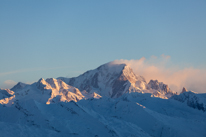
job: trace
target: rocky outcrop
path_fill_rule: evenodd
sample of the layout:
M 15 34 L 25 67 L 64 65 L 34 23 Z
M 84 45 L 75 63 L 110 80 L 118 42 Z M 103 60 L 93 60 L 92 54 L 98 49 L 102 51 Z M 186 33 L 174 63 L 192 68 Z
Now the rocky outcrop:
M 184 86 L 181 93 L 187 92 L 187 90 Z
M 164 95 L 168 98 L 172 97 L 172 96 L 177 94 L 177 93 L 171 90 L 168 85 L 167 85 L 162 82 L 158 82 L 158 80 L 150 80 L 149 84 L 148 82 L 148 86 L 150 89 L 157 90 L 154 92 L 159 94 L 158 95 L 164 94 L 162 95 Z

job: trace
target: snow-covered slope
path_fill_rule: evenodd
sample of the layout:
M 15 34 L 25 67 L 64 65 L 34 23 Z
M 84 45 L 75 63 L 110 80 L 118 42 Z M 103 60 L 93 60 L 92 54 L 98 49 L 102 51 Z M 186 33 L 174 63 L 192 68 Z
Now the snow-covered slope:
M 44 96 L 49 96 L 49 99 L 47 100 L 47 104 L 53 103 L 61 101 L 63 102 L 67 101 L 68 102 L 72 100 L 76 102 L 77 101 L 81 100 L 84 97 L 78 89 L 74 87 L 68 85 L 61 80 L 57 80 L 53 78 L 51 78 L 44 80 L 45 79 L 41 79 L 36 83 L 35 84 L 37 88 L 38 89 L 42 92 L 40 93 L 46 95 Z
M 175 94 L 176 94 L 169 89 L 169 87 L 161 82 L 155 81 L 151 80 L 149 84 L 147 84 L 147 83 L 143 76 L 136 75 L 128 65 L 124 64 L 115 64 L 112 62 L 102 65 L 96 69 L 88 71 L 85 73 L 77 77 L 69 78 L 60 77 L 57 79 L 60 79 L 69 85 L 71 85 L 81 90 L 85 90 L 90 93 L 95 92 L 102 96 L 105 96 L 115 98 L 119 97 L 126 93 L 136 92 L 140 92 L 151 93 L 156 96 L 163 98 L 168 98 Z M 155 87 L 158 86 L 158 88 Z
M 12 88 L 10 89 L 13 91 L 17 91 L 22 89 L 28 85 L 30 84 L 21 83 L 23 82 L 19 82 Z
M 7 89 L 0 89 L 0 99 L 2 99 L 10 97 L 15 93 L 11 90 Z
M 93 136 L 104 137 L 106 136 L 111 137 L 157 137 L 164 136 L 171 137 L 175 136 L 180 137 L 184 136 L 191 137 L 204 137 L 206 133 L 205 129 L 206 125 L 206 113 L 189 107 L 177 101 L 171 99 L 169 100 L 153 97 L 149 93 L 145 94 L 134 92 L 136 93 L 125 94 L 119 98 L 111 98 L 103 97 L 99 99 L 94 99 L 81 100 L 77 102 L 72 101 L 68 102 L 63 102 L 53 103 L 48 105 L 37 101 L 33 99 L 27 100 L 16 100 L 10 107 L 0 106 L 1 115 L 0 116 L 0 131 L 1 135 L 6 135 L 12 137 L 23 137 L 32 136 L 36 137 L 55 136 L 60 137 L 64 136 L 89 137 Z M 35 130 L 35 133 L 31 132 Z
M 124 64 L 107 63 L 93 70 L 87 72 L 75 78 L 60 78 L 56 79 L 52 78 L 45 79 L 41 78 L 37 82 L 30 84 L 19 83 L 11 89 L 0 89 L 0 136 L 19 137 L 26 137 L 30 136 L 35 137 L 96 137 L 184 137 L 206 137 L 206 94 L 197 94 L 193 92 L 187 92 L 186 89 L 179 95 L 169 89 L 167 85 L 156 80 L 151 80 L 148 84 L 144 78 L 133 73 L 132 69 L 128 66 Z
M 74 101 L 76 102 L 80 100 L 84 97 L 80 91 L 76 88 L 68 85 L 62 81 L 61 80 L 57 80 L 53 78 L 50 78 L 45 80 L 41 78 L 39 81 L 34 83 L 30 85 L 24 85 L 21 83 L 20 85 L 19 83 L 12 88 L 14 91 L 14 92 L 10 90 L 1 90 L 0 93 L 1 96 L 5 98 L 3 99 L 1 99 L 0 102 L 2 104 L 11 104 L 16 100 L 28 100 L 32 99 L 42 103 L 51 104 L 49 103 L 65 102 Z
M 151 97 L 151 94 L 132 93 L 126 94 L 119 98 L 118 99 L 104 98 L 97 100 L 82 100 L 78 102 L 89 114 L 100 119 L 109 126 L 113 126 L 114 130 L 116 134 L 121 133 L 122 136 L 139 136 L 132 133 L 132 129 L 128 130 L 128 132 L 123 132 L 128 128 L 133 126 L 134 130 L 146 132 L 149 136 L 153 136 L 158 137 L 163 136 L 171 137 L 175 136 L 180 137 L 185 136 L 189 137 L 194 136 L 192 137 L 198 136 L 202 137 L 206 135 L 205 126 L 206 128 L 206 114 L 200 111 L 193 109 L 173 100 L 167 100 L 159 98 Z M 122 127 L 124 129 L 118 129 L 118 127 Z
M 101 66 L 96 69 L 89 71 L 75 78 L 65 78 L 61 77 L 59 78 L 68 84 L 73 86 L 76 87 L 81 90 L 85 90 L 90 93 L 91 92 L 96 92 L 102 96 L 113 97 L 111 98 L 119 97 L 123 94 L 130 91 L 134 90 L 136 91 L 141 89 L 145 89 L 146 82 L 145 82 L 144 78 L 140 76 L 136 76 L 130 68 L 124 64 L 116 64 L 108 63 Z M 137 83 L 139 87 L 136 87 L 135 83 Z
M 182 92 L 180 95 L 176 95 L 172 97 L 171 98 L 171 99 L 176 100 L 185 104 L 195 109 L 201 110 L 205 112 L 206 110 L 206 95 L 205 93 L 199 94 L 195 93 L 192 91 L 184 91 L 186 92 Z
M 10 105 L 13 100 L 14 100 L 15 96 L 13 91 L 8 89 L 0 89 L 0 104 L 5 104 Z

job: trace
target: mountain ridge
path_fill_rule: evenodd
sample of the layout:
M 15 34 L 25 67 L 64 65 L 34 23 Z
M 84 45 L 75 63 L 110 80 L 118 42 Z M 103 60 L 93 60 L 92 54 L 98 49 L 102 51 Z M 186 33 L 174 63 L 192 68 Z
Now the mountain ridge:
M 128 65 L 124 64 L 119 64 L 107 63 L 93 70 L 88 71 L 81 75 L 70 79 L 61 77 L 56 79 L 54 78 L 40 79 L 32 84 L 17 83 L 12 89 L 15 91 L 7 89 L 0 89 L 0 132 L 2 136 L 21 137 L 33 136 L 36 137 L 51 137 L 55 136 L 60 137 L 64 136 L 81 137 L 106 137 L 104 136 L 113 137 L 155 137 L 164 136 L 171 137 L 175 136 L 180 137 L 184 136 L 191 137 L 204 137 L 206 133 L 205 129 L 206 125 L 206 115 L 205 111 L 206 105 L 206 94 L 197 94 L 193 92 L 184 90 L 184 92 L 179 95 L 173 91 L 165 84 L 156 80 L 150 80 L 148 84 L 143 76 L 136 75 Z
M 148 84 L 143 76 L 136 75 L 133 71 L 128 65 L 124 64 L 115 64 L 111 62 L 102 65 L 97 68 L 93 70 L 88 71 L 82 74 L 77 77 L 70 78 L 60 77 L 56 79 L 60 79 L 69 85 L 76 87 L 82 91 L 82 90 L 86 90 L 88 92 L 96 92 L 102 96 L 106 96 L 110 97 L 115 98 L 122 96 L 124 93 L 137 92 L 141 92 L 152 93 L 152 95 L 154 91 L 148 89 L 154 89 L 148 86 Z M 170 97 L 176 93 L 168 89 L 168 90 L 160 90 L 162 91 L 157 93 L 156 90 L 154 94 L 156 96 L 167 98 Z M 168 93 L 171 93 L 171 95 L 167 97 L 168 96 L 163 96 L 165 91 Z M 168 88 L 168 86 L 164 84 L 161 84 L 167 87 Z

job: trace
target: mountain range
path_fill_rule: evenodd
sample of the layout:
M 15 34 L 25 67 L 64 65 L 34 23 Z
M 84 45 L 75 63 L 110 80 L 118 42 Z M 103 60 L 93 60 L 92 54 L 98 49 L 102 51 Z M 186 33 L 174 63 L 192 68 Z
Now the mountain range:
M 173 137 L 175 136 L 180 137 L 184 136 L 191 137 L 206 137 L 206 94 L 199 94 L 192 91 L 187 91 L 185 87 L 180 94 L 170 89 L 168 85 L 157 80 L 151 80 L 147 82 L 144 77 L 136 74 L 133 71 L 127 64 L 117 64 L 113 62 L 109 62 L 93 70 L 88 71 L 82 74 L 77 77 L 69 78 L 64 77 L 41 79 L 32 84 L 27 84 L 20 82 L 11 89 L 0 89 L 0 136 L 20 137 L 54 137 L 62 137 L 66 136 L 73 137 L 139 137 Z

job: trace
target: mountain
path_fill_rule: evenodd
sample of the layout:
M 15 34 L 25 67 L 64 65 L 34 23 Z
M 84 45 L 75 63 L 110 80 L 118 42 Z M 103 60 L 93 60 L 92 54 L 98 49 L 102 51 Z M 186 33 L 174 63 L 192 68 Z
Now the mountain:
M 2 99 L 10 97 L 15 93 L 11 90 L 7 89 L 0 89 L 0 99 Z
M 75 78 L 64 78 L 62 77 L 57 79 L 60 79 L 68 84 L 73 86 L 76 87 L 82 91 L 82 90 L 86 90 L 88 92 L 96 92 L 102 96 L 113 97 L 111 98 L 119 97 L 123 94 L 132 90 L 138 90 L 135 86 L 136 82 L 144 83 L 142 84 L 142 88 L 146 88 L 144 86 L 146 83 L 143 77 L 139 76 L 136 76 L 130 68 L 124 64 L 116 64 L 108 63 L 101 66 L 96 69 L 89 71 Z
M 54 78 L 40 79 L 36 82 L 32 84 L 25 84 L 20 82 L 11 89 L 0 89 L 0 136 L 19 137 L 26 137 L 30 136 L 35 137 L 64 137 L 68 136 L 73 137 L 161 137 L 180 137 L 184 136 L 191 137 L 205 137 L 206 133 L 205 129 L 206 125 L 206 114 L 205 110 L 206 94 L 198 94 L 185 90 L 179 95 L 173 91 L 165 84 L 156 80 L 150 80 L 148 84 L 143 76 L 136 75 L 129 66 L 125 64 L 115 64 L 111 62 L 89 71 L 79 76 L 72 78 L 66 78 L 62 77 L 55 79 Z
M 28 85 L 29 84 L 21 83 L 23 82 L 19 82 L 12 88 L 10 89 L 13 91 L 15 91 L 23 89 L 24 87 Z
M 53 78 L 50 78 L 45 80 L 41 78 L 39 81 L 34 83 L 30 85 L 26 85 L 22 83 L 16 85 L 11 89 L 14 89 L 13 99 L 10 101 L 14 102 L 14 100 L 25 100 L 32 99 L 42 103 L 51 104 L 49 103 L 54 103 L 62 101 L 63 102 L 67 101 L 68 102 L 72 100 L 74 101 L 78 101 L 82 99 L 84 97 L 78 89 L 68 85 L 62 81 L 61 80 L 57 80 Z
M 61 102 L 67 102 L 74 101 L 76 102 L 84 98 L 86 99 L 91 98 L 100 98 L 101 96 L 94 92 L 90 94 L 91 93 L 84 92 L 80 92 L 79 89 L 76 88 L 72 86 L 66 84 L 66 83 L 59 79 L 49 78 L 45 80 L 42 78 L 36 82 L 30 85 L 29 84 L 19 83 L 12 88 L 14 91 L 8 90 L 10 89 L 1 90 L 0 93 L 4 99 L 0 101 L 1 104 L 11 104 L 16 100 L 25 100 L 32 99 L 37 101 L 41 103 L 45 103 L 47 104 Z M 6 99 L 6 103 L 5 101 Z
M 171 98 L 171 99 L 176 100 L 185 104 L 195 109 L 202 110 L 204 113 L 206 110 L 206 94 L 202 93 L 204 94 L 197 94 L 192 91 L 187 91 L 186 88 L 183 88 L 183 89 L 180 95 L 176 95 L 172 97 Z
M 176 94 L 176 93 L 170 90 L 166 84 L 151 80 L 148 85 L 143 76 L 136 75 L 133 71 L 128 65 L 124 64 L 115 64 L 112 62 L 106 64 L 102 65 L 96 69 L 88 71 L 81 75 L 77 77 L 69 78 L 61 77 L 57 78 L 60 79 L 69 85 L 71 85 L 77 88 L 81 91 L 85 90 L 90 93 L 91 92 L 95 92 L 102 96 L 105 96 L 113 98 L 117 98 L 121 96 L 126 93 L 137 92 L 142 92 L 155 94 L 153 95 L 156 96 L 164 98 L 168 98 Z
M 162 82 L 158 82 L 158 80 L 150 80 L 150 83 L 149 81 L 148 85 L 151 89 L 156 90 L 152 93 L 155 95 L 159 97 L 165 98 L 169 98 L 177 94 L 178 93 L 173 91 L 167 86 L 169 85 L 167 85 Z
M 187 92 L 188 91 L 184 86 L 181 93 Z
M 181 102 L 170 99 L 171 100 L 153 97 L 148 93 L 142 93 L 135 92 L 131 93 L 128 93 L 118 98 L 112 98 L 104 97 L 97 99 L 92 98 L 85 100 L 84 99 L 77 102 L 72 101 L 68 102 L 59 102 L 48 104 L 31 99 L 23 99 L 17 100 L 10 106 L 0 106 L 1 113 L 0 118 L 0 130 L 1 136 L 20 137 L 28 136 L 41 137 L 50 137 L 54 136 L 61 137 L 68 136 L 75 137 L 88 137 L 92 136 L 105 137 L 150 137 L 152 136 L 157 137 L 164 136 L 171 137 L 175 136 L 180 137 L 184 136 L 191 137 L 195 136 L 204 137 L 206 133 L 205 129 L 206 125 L 206 113 L 181 104 Z
M 205 113 L 191 108 L 181 104 L 180 102 L 173 100 L 164 99 L 153 97 L 148 93 L 144 94 L 135 92 L 131 93 L 125 94 L 118 99 L 104 98 L 97 100 L 92 100 L 90 101 L 86 100 L 82 100 L 77 103 L 91 111 L 87 111 L 95 117 L 101 120 L 107 124 L 113 126 L 114 130 L 117 135 L 121 133 L 122 136 L 142 136 L 140 135 L 134 134 L 133 135 L 134 131 L 128 128 L 132 126 L 134 130 L 139 131 L 139 130 L 149 134 L 149 136 L 161 137 L 168 136 L 166 137 L 180 136 L 178 137 L 185 136 L 189 137 L 194 136 L 200 136 L 202 137 L 206 135 L 205 126 L 206 128 L 206 123 Z M 126 134 L 126 129 L 131 134 Z

